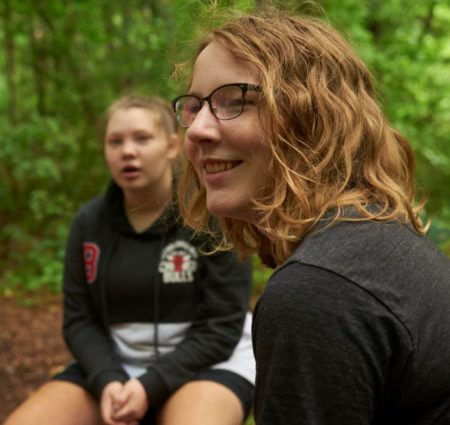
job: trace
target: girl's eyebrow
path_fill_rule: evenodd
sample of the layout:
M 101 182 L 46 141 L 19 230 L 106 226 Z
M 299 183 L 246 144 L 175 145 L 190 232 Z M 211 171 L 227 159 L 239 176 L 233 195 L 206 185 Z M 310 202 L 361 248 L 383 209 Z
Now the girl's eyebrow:
M 186 95 L 190 95 L 194 96 L 201 97 L 199 93 L 200 92 L 189 90 L 188 90 L 186 94 Z

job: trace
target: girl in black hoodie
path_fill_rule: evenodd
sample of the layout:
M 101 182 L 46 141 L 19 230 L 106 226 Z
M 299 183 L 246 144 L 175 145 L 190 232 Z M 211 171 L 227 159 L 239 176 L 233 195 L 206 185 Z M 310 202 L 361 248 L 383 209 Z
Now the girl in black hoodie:
M 112 178 L 107 193 L 92 200 L 80 210 L 73 223 L 67 248 L 64 279 L 64 337 L 75 362 L 40 389 L 8 418 L 5 425 L 20 425 L 41 423 L 60 425 L 105 423 L 110 425 L 159 424 L 193 424 L 238 425 L 244 421 L 252 402 L 255 370 L 249 330 L 251 317 L 247 311 L 251 282 L 251 270 L 248 263 L 239 263 L 232 252 L 204 255 L 212 246 L 207 238 L 196 236 L 180 222 L 174 198 L 174 172 L 180 148 L 176 122 L 168 105 L 157 98 L 125 97 L 115 102 L 108 111 L 104 139 L 104 153 Z

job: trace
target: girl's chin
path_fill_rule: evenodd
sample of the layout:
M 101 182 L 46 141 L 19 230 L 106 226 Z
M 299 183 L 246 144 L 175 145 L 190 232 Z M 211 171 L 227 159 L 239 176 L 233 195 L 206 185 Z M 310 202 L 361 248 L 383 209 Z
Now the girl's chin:
M 242 208 L 242 206 L 234 204 L 230 202 L 226 202 L 226 198 L 222 198 L 219 202 L 214 202 L 211 200 L 207 200 L 207 207 L 209 212 L 213 215 L 220 218 L 226 218 L 237 219 L 247 221 L 249 221 L 245 218 L 249 215 L 246 213 L 246 208 Z
M 222 201 L 218 202 L 214 200 L 209 200 L 208 198 L 207 202 L 207 206 L 208 210 L 212 215 L 223 218 L 229 217 L 233 215 L 233 208 L 231 208 L 230 204 Z

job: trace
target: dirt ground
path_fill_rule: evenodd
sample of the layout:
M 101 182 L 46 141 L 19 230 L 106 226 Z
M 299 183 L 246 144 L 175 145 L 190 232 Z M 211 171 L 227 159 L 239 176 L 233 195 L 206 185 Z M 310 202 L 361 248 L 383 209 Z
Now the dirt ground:
M 61 305 L 59 295 L 37 294 L 30 298 L 18 297 L 0 297 L 0 424 L 17 405 L 34 391 L 70 360 L 70 356 L 61 337 Z

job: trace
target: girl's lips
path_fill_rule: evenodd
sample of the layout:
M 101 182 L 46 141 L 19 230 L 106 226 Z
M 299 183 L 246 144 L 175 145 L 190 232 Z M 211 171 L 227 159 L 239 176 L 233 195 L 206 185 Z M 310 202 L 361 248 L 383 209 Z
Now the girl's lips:
M 136 171 L 140 168 L 139 167 L 131 165 L 127 165 L 122 168 L 122 172 L 131 172 Z
M 139 176 L 140 170 L 138 167 L 130 166 L 125 166 L 124 168 L 123 166 L 121 173 L 125 178 L 129 179 L 133 179 Z
M 241 160 L 205 160 L 201 162 L 201 166 L 203 171 L 203 180 L 206 185 L 212 187 L 216 187 L 224 185 L 234 174 L 234 169 L 244 162 Z
M 206 160 L 202 162 L 202 166 L 204 170 L 205 170 L 207 174 L 214 174 L 223 172 L 228 171 L 236 167 L 242 163 L 242 161 L 236 160 Z

